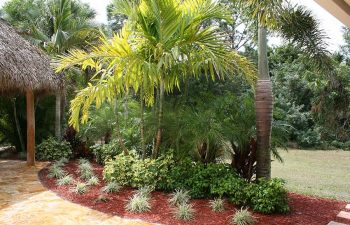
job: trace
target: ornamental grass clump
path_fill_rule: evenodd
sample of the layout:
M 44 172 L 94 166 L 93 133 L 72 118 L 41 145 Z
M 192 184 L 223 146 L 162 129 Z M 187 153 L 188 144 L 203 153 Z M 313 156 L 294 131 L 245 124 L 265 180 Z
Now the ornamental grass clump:
M 172 205 L 178 205 L 186 203 L 190 200 L 190 196 L 188 191 L 183 190 L 179 189 L 181 190 L 176 190 L 171 194 L 171 198 L 169 199 L 169 203 Z
M 209 201 L 209 205 L 212 210 L 212 211 L 216 212 L 220 212 L 224 211 L 224 200 L 220 198 L 215 198 L 217 199 L 211 200 Z
M 130 198 L 126 206 L 126 210 L 130 212 L 140 213 L 150 211 L 151 207 L 150 203 L 149 202 L 149 197 L 145 196 L 141 194 L 136 193 Z
M 134 193 L 137 195 L 146 196 L 144 197 L 150 198 L 150 195 L 153 190 L 154 192 L 154 187 L 150 186 L 143 186 L 145 187 L 141 187 Z
M 54 162 L 54 164 L 60 167 L 65 166 L 68 162 L 69 160 L 66 158 L 62 158 Z
M 80 174 L 80 178 L 84 180 L 88 180 L 92 178 L 94 175 L 93 168 L 90 162 L 89 162 L 85 159 L 80 159 L 79 162 L 78 168 L 77 172 Z
M 49 169 L 48 177 L 50 178 L 54 178 L 59 179 L 64 177 L 65 175 L 66 177 L 66 172 L 59 166 L 55 164 L 54 164 L 50 166 Z
M 194 215 L 194 210 L 192 205 L 185 202 L 178 205 L 177 206 L 174 212 L 175 214 L 175 218 L 182 220 L 189 220 L 193 219 Z
M 119 192 L 122 187 L 122 186 L 117 183 L 118 182 L 113 181 L 108 183 L 107 184 L 107 185 L 102 188 L 102 192 L 109 193 L 114 193 Z
M 70 185 L 74 183 L 74 180 L 72 176 L 71 175 L 67 175 L 57 180 L 57 185 L 59 186 Z
M 92 186 L 98 185 L 100 183 L 98 177 L 94 175 L 95 176 L 93 176 L 87 181 L 87 185 Z
M 83 194 L 87 192 L 88 191 L 88 187 L 87 184 L 79 182 L 78 182 L 74 188 L 73 187 L 72 192 L 79 194 Z
M 233 216 L 231 220 L 231 223 L 237 225 L 251 225 L 257 222 L 254 216 L 246 209 L 241 208 L 241 209 L 236 212 Z

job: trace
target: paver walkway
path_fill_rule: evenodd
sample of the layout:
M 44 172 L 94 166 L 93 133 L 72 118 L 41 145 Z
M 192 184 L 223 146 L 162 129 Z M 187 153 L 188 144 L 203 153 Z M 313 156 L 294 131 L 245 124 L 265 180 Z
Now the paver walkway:
M 28 168 L 25 162 L 21 161 L 5 160 L 0 160 L 0 224 L 3 225 L 61 225 L 77 225 L 81 224 L 88 225 L 93 225 L 97 224 L 108 225 L 112 224 L 117 225 L 152 225 L 142 221 L 125 219 L 116 216 L 112 216 L 81 206 L 62 199 L 52 192 L 44 188 L 39 181 L 37 174 L 40 169 L 44 167 L 48 163 L 39 163 L 34 167 Z

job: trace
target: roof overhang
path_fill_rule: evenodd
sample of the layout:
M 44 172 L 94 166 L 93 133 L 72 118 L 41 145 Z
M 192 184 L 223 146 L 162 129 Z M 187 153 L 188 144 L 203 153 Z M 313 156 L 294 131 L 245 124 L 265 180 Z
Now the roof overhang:
M 313 0 L 316 2 L 325 9 L 338 19 L 341 22 L 348 27 L 350 27 L 350 0 Z

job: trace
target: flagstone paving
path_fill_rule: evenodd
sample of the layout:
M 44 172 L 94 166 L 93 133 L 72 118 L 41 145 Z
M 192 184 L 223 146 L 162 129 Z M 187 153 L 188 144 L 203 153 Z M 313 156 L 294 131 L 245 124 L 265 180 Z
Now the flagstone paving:
M 81 224 L 88 225 L 102 224 L 103 225 L 115 224 L 122 225 L 150 225 L 152 224 L 137 220 L 131 220 L 115 216 L 108 215 L 70 202 L 62 199 L 52 192 L 44 188 L 39 181 L 37 174 L 39 170 L 48 164 L 40 162 L 34 167 L 27 167 L 25 161 L 4 160 L 0 160 L 0 225 L 7 225 L 66 225 L 77 225 Z

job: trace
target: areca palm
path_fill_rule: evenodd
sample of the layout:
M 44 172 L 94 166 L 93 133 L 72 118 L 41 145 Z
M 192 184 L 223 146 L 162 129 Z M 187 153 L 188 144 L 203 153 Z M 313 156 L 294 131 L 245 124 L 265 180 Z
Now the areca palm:
M 153 154 L 155 158 L 159 153 L 162 135 L 163 102 L 165 93 L 170 92 L 175 88 L 180 88 L 180 82 L 191 76 L 196 77 L 203 73 L 208 77 L 213 79 L 217 77 L 221 78 L 239 73 L 243 74 L 252 82 L 255 78 L 255 69 L 248 60 L 229 48 L 225 41 L 225 36 L 214 26 L 204 26 L 205 22 L 217 19 L 231 20 L 227 9 L 213 0 L 166 0 L 162 1 L 150 0 L 133 1 L 129 0 L 115 0 L 114 4 L 117 12 L 127 16 L 128 20 L 120 33 L 115 34 L 110 41 L 105 37 L 101 37 L 101 44 L 93 48 L 92 52 L 87 52 L 79 50 L 70 51 L 69 55 L 64 55 L 58 59 L 57 71 L 79 64 L 82 68 L 90 67 L 96 70 L 95 80 L 86 88 L 80 91 L 76 97 L 71 103 L 71 112 L 70 123 L 78 129 L 80 115 L 80 122 L 86 122 L 88 115 L 88 109 L 94 101 L 98 107 L 104 100 L 110 100 L 127 92 L 131 88 L 136 92 L 142 91 L 141 100 L 150 105 L 155 104 L 155 88 L 158 92 L 158 126 Z
M 262 177 L 271 178 L 271 156 L 270 147 L 272 120 L 273 103 L 272 86 L 269 73 L 267 51 L 267 31 L 276 32 L 293 43 L 299 46 L 305 53 L 308 57 L 311 63 L 323 72 L 330 72 L 332 69 L 331 60 L 325 47 L 324 40 L 325 36 L 319 28 L 318 23 L 312 16 L 310 12 L 301 7 L 291 7 L 287 0 L 239 0 L 244 9 L 249 11 L 252 19 L 258 22 L 258 68 L 259 72 L 256 90 L 255 105 L 256 105 L 257 137 L 258 144 L 257 159 L 257 179 Z

